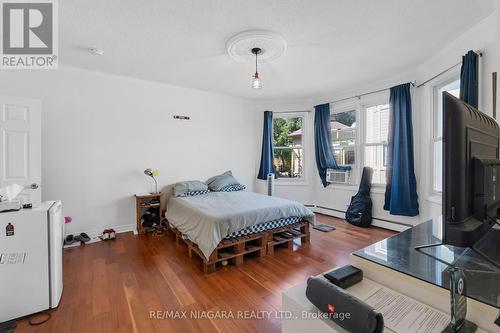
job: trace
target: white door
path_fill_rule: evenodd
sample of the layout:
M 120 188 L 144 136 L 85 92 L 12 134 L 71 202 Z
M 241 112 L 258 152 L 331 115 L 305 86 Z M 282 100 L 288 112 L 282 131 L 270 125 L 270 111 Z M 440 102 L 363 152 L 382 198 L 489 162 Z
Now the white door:
M 14 183 L 25 187 L 18 198 L 24 203 L 41 203 L 41 101 L 32 99 L 13 97 L 0 95 L 0 188 Z

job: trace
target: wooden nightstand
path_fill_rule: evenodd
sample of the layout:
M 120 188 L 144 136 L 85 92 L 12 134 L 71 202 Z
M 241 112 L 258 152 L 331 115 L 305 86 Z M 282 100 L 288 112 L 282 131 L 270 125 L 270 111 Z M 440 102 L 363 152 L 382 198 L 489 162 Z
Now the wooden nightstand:
M 147 209 L 153 208 L 157 208 L 157 213 L 158 219 L 157 224 L 159 224 L 162 218 L 163 207 L 161 202 L 162 192 L 157 193 L 143 194 L 135 194 L 136 204 L 136 224 L 138 234 L 145 234 L 146 230 L 142 226 L 141 222 L 141 218 L 144 213 Z

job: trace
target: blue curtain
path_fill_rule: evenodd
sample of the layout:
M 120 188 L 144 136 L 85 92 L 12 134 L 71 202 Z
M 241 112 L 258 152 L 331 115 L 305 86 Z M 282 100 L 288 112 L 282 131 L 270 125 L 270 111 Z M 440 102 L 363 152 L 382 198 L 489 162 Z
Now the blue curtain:
M 390 88 L 390 117 L 386 175 L 387 184 L 386 188 L 384 209 L 389 211 L 392 215 L 415 216 L 419 214 L 418 198 L 416 188 L 416 180 L 414 172 L 413 136 L 412 123 L 412 111 L 410 87 L 410 82 Z
M 462 62 L 460 78 L 460 99 L 472 106 L 478 109 L 478 54 L 477 54 L 471 50 L 467 54 L 462 57 Z
M 265 111 L 264 114 L 263 137 L 262 144 L 262 150 L 260 167 L 258 175 L 258 179 L 266 180 L 269 173 L 275 173 L 273 161 L 274 161 L 273 136 L 273 113 L 270 111 Z
M 331 131 L 330 108 L 330 104 L 322 104 L 315 106 L 314 132 L 315 144 L 315 152 L 316 162 L 320 178 L 324 187 L 328 185 L 326 178 L 327 169 L 340 169 L 351 170 L 350 166 L 338 166 L 333 155 L 331 143 Z

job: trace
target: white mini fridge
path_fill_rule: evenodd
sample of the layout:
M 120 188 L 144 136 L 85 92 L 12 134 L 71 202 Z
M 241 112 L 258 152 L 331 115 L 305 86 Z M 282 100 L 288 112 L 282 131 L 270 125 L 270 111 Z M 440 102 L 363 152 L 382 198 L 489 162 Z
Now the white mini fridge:
M 62 262 L 62 254 L 64 231 L 64 223 L 62 213 L 62 205 L 60 201 L 45 202 L 30 209 L 24 209 L 17 211 L 0 213 L 0 322 L 6 321 L 35 313 L 41 311 L 57 307 L 61 298 L 63 287 Z

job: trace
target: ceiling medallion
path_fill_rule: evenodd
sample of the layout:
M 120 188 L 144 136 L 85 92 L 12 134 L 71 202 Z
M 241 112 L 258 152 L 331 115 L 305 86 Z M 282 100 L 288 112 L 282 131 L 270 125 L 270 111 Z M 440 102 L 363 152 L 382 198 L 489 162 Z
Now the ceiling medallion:
M 229 56 L 236 60 L 250 61 L 254 59 L 255 55 L 252 53 L 252 49 L 257 48 L 261 49 L 259 55 L 259 60 L 268 61 L 276 60 L 286 52 L 287 45 L 283 37 L 276 33 L 264 30 L 248 30 L 250 31 L 245 31 L 238 34 L 229 39 L 226 44 L 226 49 Z

